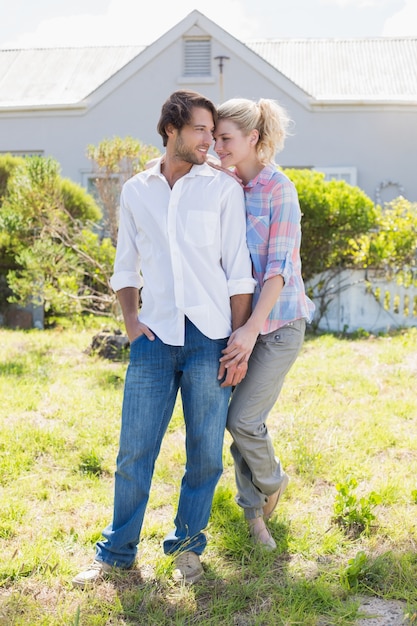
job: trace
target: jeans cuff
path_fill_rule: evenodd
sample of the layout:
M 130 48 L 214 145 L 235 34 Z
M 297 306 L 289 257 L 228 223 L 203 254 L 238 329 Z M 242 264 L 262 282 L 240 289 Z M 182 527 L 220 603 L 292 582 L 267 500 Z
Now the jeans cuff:
M 262 508 L 258 509 L 252 508 L 245 508 L 244 511 L 244 515 L 246 520 L 250 520 L 255 519 L 259 517 L 263 517 L 263 510 Z

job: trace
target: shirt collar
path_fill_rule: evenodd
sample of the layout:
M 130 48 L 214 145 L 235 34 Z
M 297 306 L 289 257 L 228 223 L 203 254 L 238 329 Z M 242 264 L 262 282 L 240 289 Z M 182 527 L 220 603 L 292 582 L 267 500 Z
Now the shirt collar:
M 209 165 L 206 162 L 201 165 L 193 165 L 189 173 L 188 172 L 188 176 L 195 176 L 200 175 L 205 176 L 209 176 L 211 177 L 215 175 L 215 170 Z
M 259 174 L 252 179 L 244 188 L 246 190 L 252 188 L 258 184 L 263 186 L 267 185 L 276 172 L 277 166 L 274 164 L 267 164 L 259 173 Z
M 189 172 L 185 176 L 193 177 L 199 175 L 213 177 L 215 174 L 215 170 L 211 166 L 206 163 L 201 164 L 203 165 L 193 165 Z M 160 176 L 162 175 L 161 168 L 161 164 L 162 156 L 148 171 L 149 175 L 153 175 Z

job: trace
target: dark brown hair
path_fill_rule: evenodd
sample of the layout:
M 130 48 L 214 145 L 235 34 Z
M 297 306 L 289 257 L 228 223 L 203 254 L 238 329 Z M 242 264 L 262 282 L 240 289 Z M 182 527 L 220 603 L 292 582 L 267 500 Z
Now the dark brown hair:
M 157 127 L 158 133 L 162 136 L 164 148 L 167 144 L 168 137 L 166 131 L 167 125 L 171 124 L 176 129 L 181 130 L 184 126 L 190 122 L 192 109 L 196 107 L 207 109 L 212 114 L 214 125 L 217 120 L 217 111 L 215 105 L 208 99 L 199 93 L 192 91 L 184 91 L 180 90 L 173 93 L 162 106 L 161 115 Z

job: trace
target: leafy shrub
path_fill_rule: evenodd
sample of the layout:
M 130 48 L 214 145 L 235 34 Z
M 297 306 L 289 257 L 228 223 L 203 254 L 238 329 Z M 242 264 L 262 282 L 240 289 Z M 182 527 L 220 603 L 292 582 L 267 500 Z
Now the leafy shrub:
M 9 302 L 25 305 L 31 302 L 43 305 L 47 315 L 91 312 L 111 315 L 115 298 L 108 284 L 114 260 L 115 248 L 108 239 L 102 240 L 92 229 L 102 213 L 94 200 L 84 189 L 68 180 L 61 178 L 59 164 L 51 158 L 31 157 L 19 161 L 8 179 L 5 197 L 0 214 L 0 262 L 7 276 Z
M 16 258 L 20 268 L 8 271 L 8 284 L 14 294 L 8 300 L 19 304 L 33 303 L 44 307 L 46 319 L 59 315 L 75 315 L 83 313 L 101 314 L 108 316 L 112 315 L 115 302 L 115 297 L 109 285 L 114 259 L 115 250 L 109 239 L 100 240 L 98 234 L 85 229 L 59 240 L 58 236 L 37 238 L 31 247 L 23 249 Z
M 353 245 L 355 249 L 355 264 L 364 267 L 369 267 L 385 269 L 388 279 L 399 273 L 404 277 L 405 272 L 415 270 L 416 266 L 417 236 L 417 203 L 412 203 L 401 196 L 381 207 L 377 207 L 377 215 L 375 228 L 360 237 Z
M 73 219 L 85 224 L 89 222 L 98 223 L 102 217 L 102 212 L 94 199 L 91 195 L 87 194 L 85 189 L 71 180 L 63 178 L 60 182 L 62 198 L 65 209 Z
M 342 181 L 324 181 L 324 174 L 310 170 L 285 169 L 297 188 L 302 212 L 302 233 L 301 254 L 303 273 L 309 296 L 315 299 L 316 313 L 312 324 L 313 330 L 318 327 L 330 304 L 337 295 L 338 276 L 345 268 L 378 270 L 378 275 L 405 285 L 417 284 L 416 260 L 417 256 L 417 204 L 400 197 L 383 206 L 375 206 L 363 191 Z M 367 290 L 373 293 L 373 285 L 368 277 Z
M 24 163 L 24 159 L 21 157 L 16 157 L 10 154 L 4 154 L 0 156 L 0 205 L 1 205 L 6 192 L 8 181 L 10 177 L 13 173 L 17 166 Z
M 371 199 L 360 189 L 340 180 L 325 181 L 323 173 L 306 169 L 286 169 L 285 172 L 293 182 L 298 193 L 302 215 L 302 235 L 301 254 L 303 266 L 303 274 L 305 281 L 330 268 L 352 266 L 355 262 L 357 249 L 351 244 L 376 226 L 378 213 Z

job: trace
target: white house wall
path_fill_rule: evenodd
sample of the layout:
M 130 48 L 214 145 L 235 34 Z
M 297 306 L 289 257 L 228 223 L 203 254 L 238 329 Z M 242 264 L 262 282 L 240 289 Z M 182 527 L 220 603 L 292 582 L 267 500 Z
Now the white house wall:
M 377 186 L 384 181 L 399 182 L 409 200 L 417 201 L 417 111 L 411 107 L 398 107 L 394 110 L 380 107 L 331 105 L 319 108 L 312 106 L 306 94 L 304 102 L 280 86 L 280 74 L 274 70 L 259 71 L 266 64 L 259 58 L 259 67 L 250 64 L 222 41 L 214 39 L 212 43 L 213 58 L 220 55 L 230 57 L 224 63 L 223 80 L 220 84 L 217 61 L 213 60 L 213 81 L 197 82 L 184 82 L 179 80 L 182 66 L 182 36 L 167 47 L 162 49 L 135 73 L 103 99 L 96 101 L 95 94 L 86 103 L 86 108 L 67 111 L 40 111 L 0 114 L 0 152 L 40 151 L 57 159 L 61 166 L 63 175 L 83 184 L 91 165 L 85 155 L 87 144 L 97 144 L 106 137 L 131 135 L 162 150 L 161 139 L 156 131 L 161 105 L 170 93 L 180 88 L 198 90 L 217 103 L 231 97 L 276 98 L 286 107 L 295 123 L 293 134 L 288 140 L 284 151 L 276 160 L 283 166 L 335 167 L 352 166 L 357 168 L 357 183 L 374 200 Z
M 369 111 L 364 107 L 359 111 L 317 111 L 307 112 L 299 109 L 296 116 L 295 136 L 289 140 L 281 161 L 296 166 L 312 166 L 317 168 L 329 166 L 353 166 L 357 168 L 357 183 L 374 201 L 376 188 L 384 181 L 396 182 L 404 189 L 406 198 L 417 202 L 417 111 L 401 110 Z M 382 192 L 382 200 L 389 200 L 397 194 L 398 190 L 393 187 Z

